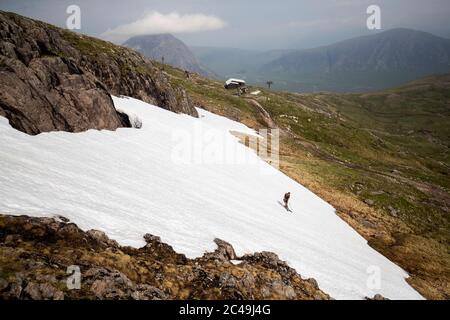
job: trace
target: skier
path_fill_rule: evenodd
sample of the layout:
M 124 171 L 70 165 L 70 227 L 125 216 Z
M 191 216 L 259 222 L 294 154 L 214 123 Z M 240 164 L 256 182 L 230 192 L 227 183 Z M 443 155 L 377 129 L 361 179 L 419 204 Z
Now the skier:
M 284 205 L 287 210 L 289 210 L 289 202 L 291 193 L 289 192 L 285 194 L 284 197 L 283 202 L 284 200 Z

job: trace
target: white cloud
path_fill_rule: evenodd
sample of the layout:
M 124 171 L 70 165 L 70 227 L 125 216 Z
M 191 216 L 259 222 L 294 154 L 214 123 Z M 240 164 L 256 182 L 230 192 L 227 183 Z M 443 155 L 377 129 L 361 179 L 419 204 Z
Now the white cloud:
M 191 14 L 181 15 L 175 12 L 167 14 L 163 14 L 153 10 L 142 18 L 130 23 L 124 24 L 112 29 L 109 29 L 101 35 L 101 37 L 112 42 L 121 43 L 134 36 L 151 34 L 170 33 L 189 33 L 203 31 L 216 30 L 225 27 L 226 23 L 218 17 L 199 14 Z

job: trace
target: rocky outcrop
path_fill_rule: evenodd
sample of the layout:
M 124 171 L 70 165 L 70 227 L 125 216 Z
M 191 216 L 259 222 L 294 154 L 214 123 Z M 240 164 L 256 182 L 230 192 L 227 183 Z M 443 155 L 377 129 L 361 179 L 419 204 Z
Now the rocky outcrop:
M 217 248 L 214 252 L 210 253 L 206 253 L 204 257 L 208 259 L 222 261 L 222 262 L 227 261 L 229 261 L 237 259 L 237 256 L 232 245 L 227 242 L 217 238 L 213 241 L 217 244 Z
M 132 299 L 137 300 L 147 300 L 168 299 L 168 296 L 161 290 L 157 288 L 144 284 L 137 285 L 134 283 L 123 273 L 102 268 L 95 267 L 88 270 L 84 275 L 84 280 L 90 288 L 90 291 L 94 294 L 97 299 L 104 300 Z
M 25 285 L 23 290 L 20 294 L 24 299 L 37 300 L 63 300 L 64 296 L 63 292 L 57 289 L 53 286 L 51 284 L 45 283 L 38 284 L 34 282 L 30 282 Z
M 75 224 L 59 219 L 4 216 L 0 215 L 0 299 L 30 299 L 34 300 L 89 299 L 113 300 L 122 299 L 150 300 L 159 299 L 330 299 L 328 295 L 321 291 L 313 278 L 306 280 L 273 253 L 265 252 L 238 257 L 230 244 L 216 238 L 217 250 L 196 259 L 190 259 L 174 251 L 172 247 L 162 242 L 159 237 L 148 234 L 144 237 L 146 245 L 139 249 L 128 247 L 122 247 L 106 236 L 103 232 L 92 230 L 85 232 L 79 229 Z M 69 266 L 78 266 L 81 273 L 79 289 L 71 289 L 67 284 L 71 273 L 67 273 Z
M 379 294 L 376 294 L 374 297 L 370 298 L 371 297 L 367 297 L 364 299 L 371 301 L 385 301 L 390 300 L 386 298 Z
M 159 69 L 151 62 L 138 53 L 97 39 L 81 35 L 14 14 L 0 11 L 0 115 L 6 117 L 14 128 L 29 134 L 37 134 L 56 130 L 74 132 L 84 131 L 90 129 L 105 129 L 114 130 L 120 127 L 129 126 L 129 121 L 115 110 L 110 94 L 130 96 L 159 106 L 168 110 L 197 116 L 197 112 L 183 89 L 173 87 Z

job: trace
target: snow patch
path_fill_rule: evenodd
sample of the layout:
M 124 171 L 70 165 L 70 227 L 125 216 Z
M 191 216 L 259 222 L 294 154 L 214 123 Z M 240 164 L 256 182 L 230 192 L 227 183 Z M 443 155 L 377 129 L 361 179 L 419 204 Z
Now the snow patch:
M 304 187 L 258 158 L 256 153 L 242 145 L 230 134 L 229 130 L 252 134 L 256 132 L 241 124 L 199 109 L 200 119 L 170 112 L 138 100 L 113 97 L 116 108 L 143 121 L 142 130 L 119 129 L 114 132 L 91 130 L 81 133 L 54 132 L 31 136 L 13 129 L 5 118 L 0 117 L 0 213 L 16 215 L 46 216 L 63 215 L 85 230 L 94 229 L 103 231 L 121 244 L 139 247 L 145 245 L 143 235 L 147 233 L 157 235 L 177 251 L 193 258 L 216 249 L 213 239 L 219 238 L 230 242 L 239 256 L 250 253 L 265 251 L 275 252 L 304 277 L 316 279 L 321 289 L 338 299 L 359 299 L 379 293 L 390 299 L 423 299 L 406 281 L 407 273 L 370 247 L 364 239 L 335 214 L 334 208 Z M 238 165 L 206 163 L 175 164 L 171 154 L 179 142 L 173 140 L 173 131 L 179 129 L 193 133 L 199 126 L 206 130 L 222 130 L 226 133 L 223 143 L 233 145 L 238 152 L 253 159 L 252 163 Z M 292 192 L 291 205 L 295 214 L 289 213 L 278 204 L 286 190 Z M 374 267 L 378 272 L 380 288 L 373 288 L 373 273 Z M 260 174 L 260 166 L 265 166 L 271 174 Z

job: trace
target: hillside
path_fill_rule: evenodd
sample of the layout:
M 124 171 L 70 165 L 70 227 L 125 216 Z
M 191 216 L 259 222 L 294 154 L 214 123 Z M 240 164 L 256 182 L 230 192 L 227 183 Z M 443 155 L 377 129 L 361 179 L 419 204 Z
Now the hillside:
M 124 45 L 141 53 L 147 57 L 154 60 L 160 61 L 164 56 L 165 62 L 173 66 L 209 77 L 214 77 L 213 73 L 199 63 L 194 55 L 189 48 L 180 40 L 170 34 L 160 34 L 158 35 L 149 35 L 132 37 L 125 42 Z
M 242 255 L 268 250 L 278 254 L 287 264 L 269 262 L 281 267 L 275 277 L 289 287 L 275 281 L 270 267 L 253 297 L 279 298 L 328 298 L 362 298 L 380 293 L 389 298 L 413 298 L 448 299 L 450 295 L 449 214 L 450 201 L 448 176 L 450 172 L 448 121 L 448 75 L 424 79 L 396 89 L 368 94 L 295 94 L 262 90 L 261 94 L 237 96 L 223 88 L 223 83 L 194 75 L 187 80 L 182 70 L 148 60 L 130 50 L 88 37 L 81 36 L 14 15 L 5 14 L 9 30 L 25 30 L 16 25 L 38 27 L 39 33 L 24 37 L 23 48 L 36 43 L 34 38 L 43 33 L 59 39 L 62 32 L 64 43 L 72 48 L 79 71 L 74 77 L 64 68 L 62 74 L 71 80 L 87 73 L 111 100 L 113 111 L 133 124 L 111 131 L 80 130 L 77 134 L 58 132 L 29 136 L 12 128 L 14 117 L 0 119 L 2 146 L 0 160 L 2 166 L 0 213 L 18 216 L 23 214 L 69 220 L 81 228 L 50 225 L 51 238 L 45 240 L 39 237 L 46 234 L 48 219 L 30 220 L 5 216 L 0 219 L 1 277 L 0 292 L 26 285 L 27 279 L 20 278 L 22 262 L 45 271 L 46 276 L 35 279 L 41 281 L 61 274 L 48 261 L 54 258 L 64 267 L 71 263 L 73 256 L 61 254 L 54 242 L 70 246 L 70 240 L 82 238 L 90 253 L 73 243 L 73 249 L 89 268 L 117 264 L 117 269 L 92 274 L 97 281 L 107 280 L 116 270 L 131 279 L 129 290 L 134 290 L 139 282 L 156 287 L 169 297 L 225 298 L 243 291 L 242 297 L 252 297 L 243 287 L 220 296 L 229 275 L 219 281 L 225 268 L 235 276 L 231 282 L 244 281 L 246 272 L 257 272 L 258 268 L 242 269 L 229 266 L 244 260 Z M 169 279 L 160 283 L 150 271 L 154 268 L 138 258 L 147 250 L 128 248 L 123 245 L 146 246 L 142 237 L 148 231 L 188 258 L 174 266 L 169 263 L 157 279 L 167 272 Z M 269 127 L 281 128 L 281 173 L 237 141 L 254 134 L 254 130 Z M 192 261 L 215 249 L 214 238 L 220 238 L 232 244 L 238 256 L 225 263 L 214 259 L 199 269 L 192 268 Z M 208 138 L 215 148 L 206 148 L 207 164 L 197 158 L 198 131 L 219 133 Z M 105 253 L 85 230 L 98 228 L 120 243 L 117 247 L 104 238 L 110 248 Z M 3 61 L 32 69 L 33 63 L 26 63 L 5 49 L 20 42 L 5 37 L 2 46 Z M 370 265 L 382 268 L 382 287 L 374 292 L 367 287 L 367 269 Z M 198 279 L 206 289 L 208 277 L 195 278 L 205 272 L 213 275 L 212 290 L 204 293 L 189 291 L 192 279 Z M 239 155 L 252 161 L 247 165 L 216 163 L 217 155 Z M 276 202 L 288 188 L 293 193 L 292 204 L 293 213 L 288 213 Z M 106 76 L 98 66 L 118 66 L 122 82 Z M 60 89 L 58 81 L 50 81 L 39 93 Z M 50 60 L 58 63 L 72 57 L 53 52 Z M 31 62 L 45 60 L 47 54 L 38 48 Z M 174 284 L 173 271 L 183 273 L 182 285 Z M 168 262 L 157 255 L 150 258 L 160 267 Z M 13 113 L 20 120 L 27 119 L 28 110 L 25 103 L 23 113 Z M 137 294 L 162 293 L 147 286 Z M 162 91 L 145 91 L 143 85 L 151 84 Z M 1 71 L 17 75 L 17 69 L 5 66 Z M 90 81 L 78 81 L 80 89 L 89 88 Z M 6 86 L 1 99 L 11 99 L 5 93 L 16 91 Z M 288 266 L 294 267 L 297 273 L 281 274 Z M 195 162 L 183 164 L 180 152 Z M 37 225 L 35 234 L 29 236 L 22 230 L 32 230 Z M 163 109 L 196 115 L 200 118 L 174 113 Z M 317 280 L 302 281 L 298 274 Z M 183 101 L 189 104 L 166 104 Z M 261 174 L 261 168 L 272 174 Z
M 177 69 L 171 69 L 166 71 L 172 82 L 185 87 L 196 104 L 210 111 L 243 123 L 252 128 L 267 128 L 266 118 L 253 102 L 258 102 L 282 131 L 281 146 L 281 170 L 285 173 L 311 190 L 336 208 L 339 215 L 369 241 L 370 245 L 405 269 L 412 277 L 407 281 L 427 298 L 444 299 L 449 297 L 450 256 L 448 252 L 450 224 L 449 220 L 450 190 L 449 179 L 450 169 L 448 124 L 449 108 L 448 75 L 423 79 L 400 88 L 371 94 L 304 94 L 278 93 L 259 88 L 264 93 L 257 97 L 251 96 L 239 98 L 222 88 L 222 83 L 200 78 L 185 80 Z M 382 101 L 390 101 L 396 109 L 392 113 Z M 383 107 L 384 113 L 375 112 Z M 416 113 L 412 110 L 427 111 Z
M 196 116 L 196 111 L 183 90 L 170 84 L 161 72 L 152 62 L 136 52 L 110 43 L 75 33 L 14 14 L 0 11 L 0 32 L 2 36 L 0 43 L 0 115 L 7 117 L 12 126 L 26 133 L 35 134 L 51 131 L 61 131 L 78 132 L 90 129 L 108 129 L 113 130 L 127 125 L 115 111 L 110 94 L 131 96 L 158 105 L 163 108 Z
M 441 73 L 450 72 L 450 40 L 438 37 L 428 33 L 407 29 L 393 29 L 372 35 L 346 40 L 332 45 L 289 53 L 261 67 L 260 71 L 261 75 L 273 75 L 275 81 L 289 81 L 288 89 L 300 92 L 317 91 L 360 92 L 389 88 L 424 76 Z
M 63 207 L 64 216 L 85 230 L 94 229 L 101 230 L 121 244 L 136 247 L 144 246 L 142 236 L 146 233 L 158 235 L 176 251 L 194 259 L 214 250 L 213 239 L 219 238 L 231 243 L 238 256 L 256 252 L 268 251 L 276 253 L 304 276 L 315 279 L 322 290 L 335 299 L 362 299 L 379 294 L 390 299 L 422 299 L 406 282 L 407 274 L 396 265 L 368 246 L 365 240 L 335 214 L 334 208 L 305 188 L 260 159 L 253 151 L 240 144 L 230 131 L 252 135 L 252 131 L 243 125 L 199 109 L 200 118 L 178 115 L 134 99 L 113 97 L 116 108 L 142 122 L 142 129 L 121 129 L 112 134 L 108 132 L 87 132 L 77 135 L 55 134 L 32 137 L 28 137 L 0 122 L 0 135 L 8 142 L 0 152 L 1 165 L 5 169 L 1 178 L 0 196 L 9 201 L 0 205 L 0 211 L 7 214 L 20 215 L 24 207 L 30 216 L 57 216 Z M 367 288 L 367 268 L 377 265 L 384 274 L 380 288 Z M 294 213 L 288 213 L 278 202 L 286 189 L 295 194 L 290 205 Z M 197 132 L 202 132 L 215 143 L 207 143 Z M 190 150 L 200 144 L 201 154 Z M 17 144 L 25 147 L 20 150 L 16 149 Z M 48 173 L 41 167 L 53 169 Z M 53 192 L 56 185 L 59 193 Z

